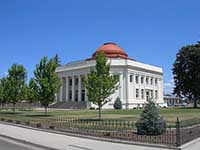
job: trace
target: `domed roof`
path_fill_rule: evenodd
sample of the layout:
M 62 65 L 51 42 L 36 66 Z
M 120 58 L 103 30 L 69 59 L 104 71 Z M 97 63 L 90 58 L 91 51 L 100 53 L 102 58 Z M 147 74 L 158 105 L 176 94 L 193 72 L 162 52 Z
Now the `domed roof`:
M 106 57 L 111 58 L 119 58 L 128 59 L 128 54 L 121 48 L 116 44 L 114 43 L 108 42 L 110 43 L 104 43 L 104 45 L 103 45 L 97 49 L 95 53 L 94 52 L 91 59 L 95 59 L 96 58 L 96 54 L 99 52 L 103 52 L 106 56 Z

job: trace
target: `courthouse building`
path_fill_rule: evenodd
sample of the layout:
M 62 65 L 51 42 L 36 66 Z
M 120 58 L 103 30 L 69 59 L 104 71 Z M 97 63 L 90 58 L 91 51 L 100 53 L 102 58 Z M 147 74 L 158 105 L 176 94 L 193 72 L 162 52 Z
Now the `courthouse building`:
M 162 68 L 142 63 L 128 57 L 128 54 L 124 50 L 114 43 L 106 43 L 101 46 L 93 53 L 91 57 L 86 59 L 82 61 L 72 62 L 57 68 L 56 72 L 63 83 L 57 95 L 55 106 L 63 108 L 83 108 L 98 107 L 87 101 L 87 92 L 83 84 L 84 79 L 91 69 L 95 67 L 95 62 L 96 54 L 101 51 L 106 55 L 110 64 L 110 74 L 119 76 L 119 85 L 115 93 L 109 97 L 113 99 L 102 108 L 113 108 L 113 104 L 118 96 L 122 102 L 122 106 L 126 109 L 130 109 L 139 107 L 143 107 L 146 102 L 151 98 L 155 100 L 157 104 L 161 106 L 164 104 L 163 97 L 163 73 Z

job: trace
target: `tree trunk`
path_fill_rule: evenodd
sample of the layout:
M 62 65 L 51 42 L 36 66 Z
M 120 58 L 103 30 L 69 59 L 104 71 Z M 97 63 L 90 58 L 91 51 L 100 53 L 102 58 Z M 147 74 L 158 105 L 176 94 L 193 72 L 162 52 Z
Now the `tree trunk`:
M 194 108 L 197 108 L 197 98 L 195 98 L 194 101 Z
M 14 102 L 13 104 L 13 111 L 15 114 L 15 108 L 16 104 Z
M 101 119 L 101 105 L 99 105 L 99 122 Z
M 29 101 L 29 111 L 31 111 L 31 103 Z
M 45 115 L 46 117 L 48 112 L 47 111 L 47 106 L 45 106 Z

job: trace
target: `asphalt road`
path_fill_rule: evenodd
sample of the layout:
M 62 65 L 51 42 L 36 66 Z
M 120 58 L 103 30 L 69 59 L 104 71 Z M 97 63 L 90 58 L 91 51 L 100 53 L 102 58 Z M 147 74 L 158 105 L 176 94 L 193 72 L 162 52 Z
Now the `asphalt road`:
M 0 137 L 0 150 L 42 150 L 44 149 L 37 148 L 32 146 L 17 142 L 18 141 L 11 140 L 6 138 Z

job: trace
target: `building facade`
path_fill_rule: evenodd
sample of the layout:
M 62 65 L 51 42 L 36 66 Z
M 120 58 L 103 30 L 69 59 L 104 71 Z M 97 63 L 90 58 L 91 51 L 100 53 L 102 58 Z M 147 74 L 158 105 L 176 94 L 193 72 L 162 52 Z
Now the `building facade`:
M 113 104 L 118 96 L 122 102 L 122 107 L 125 109 L 130 109 L 139 107 L 143 107 L 146 102 L 151 98 L 155 100 L 157 104 L 161 106 L 164 104 L 163 97 L 163 75 L 162 68 L 142 63 L 128 57 L 128 54 L 121 48 L 114 43 L 106 43 L 95 51 L 91 58 L 81 61 L 74 62 L 61 66 L 56 69 L 56 72 L 63 83 L 57 95 L 56 99 L 57 103 L 62 103 L 67 106 L 71 106 L 72 109 L 74 104 L 77 108 L 85 103 L 85 108 L 98 107 L 87 101 L 87 92 L 83 84 L 84 79 L 91 69 L 95 67 L 96 61 L 95 63 L 96 54 L 101 51 L 106 55 L 110 64 L 110 74 L 119 76 L 119 85 L 115 93 L 109 97 L 113 99 L 102 108 L 113 108 Z

